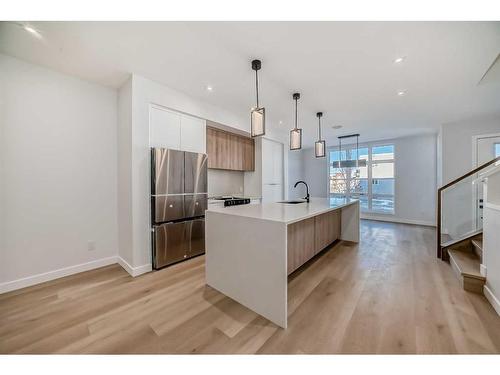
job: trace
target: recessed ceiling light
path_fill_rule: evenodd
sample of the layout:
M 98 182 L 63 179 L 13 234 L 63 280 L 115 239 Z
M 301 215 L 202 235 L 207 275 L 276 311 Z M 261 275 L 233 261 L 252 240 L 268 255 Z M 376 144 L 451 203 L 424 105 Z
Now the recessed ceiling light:
M 400 96 L 405 96 L 407 92 L 405 91 L 407 90 L 401 90 L 397 92 L 397 95 Z
M 342 128 L 342 125 L 334 125 L 333 124 L 332 129 L 338 129 Z
M 213 91 L 213 87 L 209 85 L 208 86 L 207 84 L 206 89 L 208 92 L 212 92 Z
M 402 56 L 398 57 L 392 61 L 396 64 L 399 64 L 403 62 L 406 58 L 405 56 Z

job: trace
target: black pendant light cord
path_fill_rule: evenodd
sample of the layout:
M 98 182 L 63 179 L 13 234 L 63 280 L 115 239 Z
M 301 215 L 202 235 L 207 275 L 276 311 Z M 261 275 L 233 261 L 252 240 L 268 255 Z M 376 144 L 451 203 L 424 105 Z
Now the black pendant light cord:
M 256 107 L 259 108 L 259 93 L 258 76 L 258 70 L 255 70 L 256 76 L 256 105 L 257 103 Z
M 320 112 L 317 113 L 318 121 L 318 131 L 319 129 L 318 133 L 319 137 L 318 141 L 321 141 L 321 121 L 322 113 Z
M 298 98 L 295 98 L 295 129 L 297 129 L 298 109 L 297 110 L 298 104 L 297 104 L 298 102 Z

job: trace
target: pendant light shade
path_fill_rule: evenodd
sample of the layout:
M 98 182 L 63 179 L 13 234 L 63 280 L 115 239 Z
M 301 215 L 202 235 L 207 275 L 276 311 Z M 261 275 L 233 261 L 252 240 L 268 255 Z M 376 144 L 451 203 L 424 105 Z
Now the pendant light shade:
M 364 167 L 368 164 L 365 159 L 359 160 L 359 134 L 352 134 L 338 137 L 339 141 L 339 161 L 332 162 L 332 167 L 337 168 L 355 168 Z M 353 138 L 351 137 L 356 137 L 356 160 L 342 160 L 342 139 L 349 138 Z
M 298 93 L 294 93 L 293 96 L 293 100 L 295 100 L 295 127 L 290 132 L 290 150 L 298 150 L 302 148 L 302 129 L 298 128 L 297 126 L 298 118 L 297 120 L 298 110 L 298 99 L 300 98 L 300 94 Z
M 259 93 L 258 76 L 258 72 L 261 68 L 261 60 L 253 60 L 251 64 L 252 68 L 255 72 L 256 84 L 256 106 L 251 109 L 251 136 L 256 137 L 265 135 L 265 108 L 259 106 Z
M 323 114 L 321 111 L 316 114 L 318 118 L 318 141 L 315 142 L 315 156 L 316 158 L 325 157 L 326 155 L 326 141 L 321 139 L 321 118 Z

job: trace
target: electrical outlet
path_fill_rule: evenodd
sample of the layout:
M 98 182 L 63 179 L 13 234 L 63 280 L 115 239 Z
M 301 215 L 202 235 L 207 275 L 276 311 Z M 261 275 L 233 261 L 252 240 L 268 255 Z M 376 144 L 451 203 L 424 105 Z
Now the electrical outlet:
M 88 251 L 94 251 L 96 249 L 96 245 L 95 241 L 88 241 L 88 247 L 87 245 Z
M 240 193 L 243 193 L 243 186 L 240 186 L 239 189 Z

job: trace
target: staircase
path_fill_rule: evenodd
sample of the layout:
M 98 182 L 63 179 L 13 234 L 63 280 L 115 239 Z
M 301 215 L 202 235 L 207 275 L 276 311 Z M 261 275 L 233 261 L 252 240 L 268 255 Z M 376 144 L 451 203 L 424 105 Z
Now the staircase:
M 451 266 L 454 272 L 458 278 L 464 290 L 476 293 L 483 294 L 483 287 L 487 279 L 480 273 L 480 267 L 482 260 L 482 233 L 473 237 L 450 246 L 447 250 Z
M 438 189 L 437 255 L 441 260 L 449 261 L 464 290 L 476 293 L 483 293 L 483 287 L 486 282 L 486 277 L 481 274 L 481 266 L 483 258 L 483 199 L 481 186 L 478 182 L 485 176 L 495 172 L 500 165 L 500 156 L 482 165 Z

